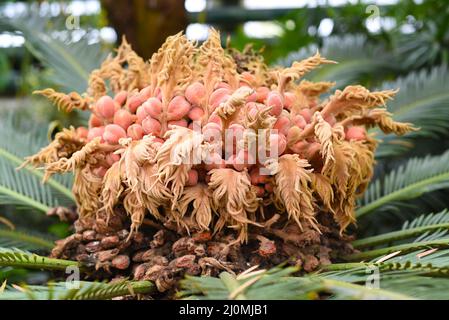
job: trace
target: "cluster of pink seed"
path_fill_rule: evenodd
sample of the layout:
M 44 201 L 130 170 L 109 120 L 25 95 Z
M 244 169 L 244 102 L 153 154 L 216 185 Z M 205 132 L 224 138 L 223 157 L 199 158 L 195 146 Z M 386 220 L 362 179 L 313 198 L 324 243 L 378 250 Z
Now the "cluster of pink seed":
M 155 142 L 164 143 L 164 132 L 172 125 L 194 129 L 194 123 L 203 123 L 201 130 L 205 140 L 209 142 L 223 137 L 223 122 L 221 117 L 213 111 L 222 103 L 226 102 L 230 98 L 233 91 L 227 83 L 221 81 L 207 100 L 207 106 L 210 116 L 204 121 L 204 108 L 206 96 L 205 86 L 200 82 L 194 82 L 186 87 L 183 95 L 177 95 L 171 99 L 164 113 L 163 109 L 162 96 L 159 89 L 153 92 L 149 86 L 137 92 L 119 92 L 113 98 L 107 95 L 100 98 L 91 109 L 92 113 L 89 120 L 89 128 L 81 127 L 77 129 L 78 134 L 89 141 L 97 137 L 101 137 L 101 142 L 116 146 L 121 138 L 130 138 L 134 140 L 139 140 L 150 134 L 156 137 Z M 269 138 L 270 146 L 276 146 L 276 155 L 281 155 L 287 153 L 295 153 L 306 159 L 311 159 L 318 155 L 320 150 L 320 144 L 313 138 L 301 140 L 291 145 L 287 143 L 291 137 L 293 126 L 303 130 L 311 124 L 313 113 L 312 108 L 316 107 L 316 103 L 309 101 L 309 105 L 302 108 L 295 112 L 290 112 L 294 105 L 297 98 L 294 92 L 286 92 L 282 93 L 264 86 L 254 88 L 249 84 L 254 81 L 254 76 L 248 73 L 243 73 L 240 87 L 250 87 L 252 92 L 246 99 L 244 110 L 249 116 L 254 116 L 267 106 L 271 107 L 270 113 L 276 120 Z M 207 161 L 199 165 L 195 165 L 189 172 L 188 185 L 195 185 L 200 181 L 208 182 L 209 178 L 207 172 L 212 169 L 230 167 L 240 171 L 248 169 L 251 179 L 251 183 L 257 187 L 258 196 L 273 192 L 273 187 L 267 175 L 260 174 L 261 160 L 247 150 L 236 147 L 236 138 L 234 138 L 233 145 L 234 153 L 224 159 L 221 150 L 210 153 Z M 367 134 L 363 127 L 346 127 L 345 138 L 349 140 L 364 140 Z M 104 176 L 109 167 L 120 159 L 120 155 L 111 152 L 106 158 L 106 164 L 94 169 L 94 173 L 100 176 Z M 246 129 L 239 121 L 235 121 L 226 128 L 234 137 L 241 137 Z M 332 126 L 338 121 L 331 115 L 324 119 Z

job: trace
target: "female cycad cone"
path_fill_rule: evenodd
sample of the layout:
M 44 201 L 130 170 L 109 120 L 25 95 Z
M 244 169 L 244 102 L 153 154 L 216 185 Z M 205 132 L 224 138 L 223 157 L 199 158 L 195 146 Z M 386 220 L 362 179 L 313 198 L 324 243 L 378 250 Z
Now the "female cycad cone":
M 230 247 L 257 241 L 261 247 L 254 252 L 267 260 L 281 253 L 285 257 L 296 255 L 294 251 L 308 232 L 313 232 L 318 238 L 329 231 L 329 221 L 335 221 L 341 234 L 354 219 L 355 200 L 364 190 L 372 174 L 376 141 L 365 129 L 376 127 L 387 133 L 404 134 L 414 129 L 409 123 L 395 123 L 385 108 L 385 103 L 395 95 L 395 90 L 372 92 L 361 86 L 349 86 L 323 99 L 321 95 L 328 92 L 335 83 L 302 81 L 304 75 L 323 64 L 335 63 L 316 54 L 287 68 L 268 68 L 259 56 L 252 54 L 245 60 L 233 60 L 233 49 L 225 50 L 221 47 L 219 33 L 211 29 L 209 38 L 199 48 L 180 34 L 170 37 L 148 63 L 138 57 L 126 42 L 91 75 L 87 92 L 83 95 L 57 93 L 49 89 L 40 92 L 66 110 L 80 109 L 92 111 L 88 132 L 71 128 L 57 134 L 54 141 L 37 154 L 26 159 L 27 163 L 45 167 L 47 177 L 54 173 L 75 172 L 73 191 L 78 203 L 79 221 L 94 225 L 112 221 L 124 211 L 130 217 L 122 223 L 130 225 L 129 241 L 145 221 L 167 228 L 179 236 L 190 236 L 199 243 L 198 236 L 207 233 L 210 240 L 225 239 Z M 112 263 L 123 267 L 129 264 L 124 257 L 116 257 Z M 212 255 L 218 242 L 212 242 L 207 255 Z

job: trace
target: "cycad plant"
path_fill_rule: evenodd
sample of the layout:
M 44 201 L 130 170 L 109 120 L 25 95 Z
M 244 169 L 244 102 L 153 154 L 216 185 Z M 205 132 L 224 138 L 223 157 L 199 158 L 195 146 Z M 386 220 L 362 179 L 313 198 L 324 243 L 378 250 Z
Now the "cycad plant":
M 2 162 L 1 189 L 3 203 L 38 212 L 57 213 L 70 222 L 74 210 L 65 209 L 77 202 L 79 218 L 73 225 L 73 234 L 57 242 L 47 257 L 52 239 L 15 230 L 6 218 L 1 229 L 0 279 L 4 279 L 0 297 L 6 299 L 105 299 L 166 294 L 172 298 L 203 299 L 385 299 L 448 298 L 448 215 L 443 197 L 435 200 L 449 181 L 448 154 L 407 158 L 411 151 L 426 145 L 426 140 L 447 135 L 446 67 L 414 74 L 373 93 L 360 86 L 342 87 L 378 68 L 324 66 L 310 75 L 315 82 L 296 80 L 320 65 L 333 62 L 316 55 L 286 68 L 270 68 L 251 50 L 238 54 L 233 50 L 223 51 L 217 33 L 212 30 L 210 39 L 197 49 L 181 35 L 172 36 L 148 64 L 137 56 L 126 43 L 91 75 L 87 94 L 59 93 L 53 90 L 39 91 L 65 110 L 84 109 L 92 112 L 88 127 L 71 128 L 58 132 L 47 148 L 40 139 L 17 151 L 18 145 L 5 141 L 0 154 Z M 193 131 L 194 120 L 220 133 L 225 129 L 262 129 L 280 157 L 277 162 L 266 152 L 267 161 L 262 162 L 260 156 L 249 162 L 248 142 L 234 143 L 244 152 L 206 162 L 211 150 L 218 152 L 211 134 Z M 46 286 L 18 285 L 8 281 L 11 270 L 24 269 L 51 270 L 54 278 Z M 319 77 L 328 68 L 333 69 L 334 81 L 342 72 L 341 90 L 321 100 L 316 98 L 334 85 Z M 2 127 L 11 139 L 32 142 L 33 132 L 19 133 L 9 118 Z M 79 270 L 82 280 L 75 288 L 63 282 L 66 270 Z M 394 101 L 388 102 L 390 115 L 382 105 L 396 93 L 384 88 L 401 88 Z M 398 220 L 388 229 L 376 227 L 393 216 Z M 73 192 L 67 178 L 56 174 L 74 171 Z M 38 146 L 44 148 L 21 165 L 22 157 L 35 153 Z M 195 156 L 201 159 L 196 165 L 183 161 Z M 267 175 L 254 173 L 254 169 L 269 168 Z M 375 154 L 379 167 L 373 169 Z M 401 229 L 396 224 L 405 219 Z M 382 140 L 377 148 L 376 137 Z M 392 132 L 402 136 L 385 135 Z

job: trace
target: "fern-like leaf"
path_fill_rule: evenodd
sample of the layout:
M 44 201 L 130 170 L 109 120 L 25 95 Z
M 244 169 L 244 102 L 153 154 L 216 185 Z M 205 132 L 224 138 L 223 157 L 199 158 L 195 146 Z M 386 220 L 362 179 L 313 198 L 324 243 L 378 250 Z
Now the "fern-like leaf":
M 398 210 L 401 201 L 413 199 L 429 192 L 449 187 L 449 151 L 439 156 L 429 156 L 422 158 L 413 158 L 408 160 L 405 164 L 400 166 L 382 178 L 378 179 L 371 183 L 364 196 L 359 202 L 360 207 L 356 213 L 357 217 L 361 217 L 378 210 Z
M 0 247 L 12 247 L 20 249 L 30 250 L 34 250 L 39 249 L 48 250 L 53 249 L 54 245 L 53 241 L 49 240 L 48 235 L 42 235 L 35 232 L 18 230 L 11 230 L 3 228 L 0 228 Z
M 384 142 L 379 145 L 375 157 L 380 158 L 399 155 L 416 146 L 416 138 L 431 138 L 435 139 L 449 134 L 449 74 L 447 66 L 443 65 L 432 69 L 429 72 L 425 70 L 411 73 L 407 76 L 392 83 L 385 83 L 382 88 L 400 88 L 400 92 L 396 95 L 394 100 L 388 103 L 388 109 L 393 115 L 395 121 L 411 123 L 421 130 L 412 132 L 404 136 L 400 137 L 384 134 L 379 130 L 375 130 L 377 138 Z M 427 139 L 422 143 L 428 143 Z
M 59 259 L 50 258 L 38 255 L 28 252 L 17 249 L 13 249 L 3 248 L 0 247 L 0 267 L 10 267 L 30 269 L 55 270 L 64 270 L 68 267 L 77 267 L 82 269 L 82 265 L 78 262 L 74 261 Z
M 180 296 L 186 299 L 198 299 L 202 300 L 217 299 L 253 299 L 268 300 L 287 299 L 291 300 L 296 299 L 319 299 L 321 294 L 332 294 L 334 298 L 345 299 L 413 299 L 410 296 L 380 289 L 372 289 L 365 286 L 341 280 L 331 272 L 326 275 L 316 275 L 312 274 L 299 277 L 291 274 L 296 270 L 293 268 L 275 268 L 267 271 L 261 270 L 237 276 L 237 277 L 225 272 L 221 274 L 219 278 L 205 277 L 189 277 L 181 282 L 182 290 Z
M 14 204 L 21 208 L 24 207 L 46 212 L 51 207 L 62 205 L 67 206 L 74 204 L 74 198 L 70 189 L 72 181 L 71 175 L 51 177 L 46 184 L 42 184 L 43 172 L 29 166 L 17 171 L 16 168 L 22 164 L 24 157 L 34 153 L 46 144 L 46 138 L 44 134 L 38 130 L 32 125 L 27 125 L 22 121 L 18 121 L 13 114 L 7 114 L 0 122 L 0 134 L 2 138 L 0 142 L 0 203 L 5 204 Z
M 81 92 L 85 92 L 87 86 L 89 74 L 93 69 L 98 68 L 100 64 L 104 59 L 106 54 L 102 49 L 101 43 L 89 44 L 87 36 L 76 42 L 70 42 L 69 39 L 63 40 L 53 37 L 46 29 L 47 19 L 36 15 L 30 16 L 12 20 L 12 19 L 2 22 L 11 26 L 16 30 L 20 31 L 26 40 L 25 45 L 37 59 L 52 70 L 51 75 L 51 80 L 68 92 L 72 91 Z
M 46 286 L 22 286 L 19 291 L 15 288 L 9 288 L 0 294 L 0 300 L 108 300 L 117 297 L 128 295 L 146 294 L 151 293 L 154 289 L 154 285 L 148 281 L 131 281 L 124 280 L 116 282 L 108 283 L 92 282 L 82 281 L 78 282 L 78 287 L 72 288 L 76 283 L 69 283 L 69 287 L 67 283 L 50 283 Z
M 406 239 L 409 239 L 413 237 L 418 237 L 413 241 L 418 241 L 435 240 L 446 236 L 449 229 L 449 211 L 446 209 L 441 212 L 434 214 L 424 214 L 410 221 L 405 222 L 401 230 L 381 234 L 365 238 L 358 239 L 352 242 L 352 244 L 355 248 L 359 249 L 381 245 L 395 242 Z

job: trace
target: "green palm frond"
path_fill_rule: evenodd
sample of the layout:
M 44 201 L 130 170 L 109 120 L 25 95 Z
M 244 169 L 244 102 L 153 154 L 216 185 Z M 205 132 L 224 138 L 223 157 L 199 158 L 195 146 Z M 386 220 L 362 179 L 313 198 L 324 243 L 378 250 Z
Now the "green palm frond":
M 369 237 L 358 239 L 352 242 L 352 244 L 355 248 L 359 249 L 397 242 L 401 240 L 413 238 L 419 236 L 413 241 L 419 241 L 428 240 L 445 237 L 449 228 L 449 211 L 446 209 L 441 212 L 434 214 L 424 214 L 410 221 L 405 222 L 401 230 L 381 234 Z M 432 235 L 432 239 L 428 237 Z
M 442 66 L 436 67 L 429 71 L 423 70 L 418 72 L 414 72 L 403 78 L 391 83 L 385 83 L 382 88 L 399 88 L 400 90 L 393 101 L 388 102 L 388 110 L 393 113 L 393 120 L 401 122 L 410 122 L 421 129 L 415 132 L 410 133 L 402 137 L 398 137 L 391 135 L 387 135 L 375 129 L 377 138 L 384 142 L 379 145 L 376 153 L 376 157 L 381 158 L 400 155 L 413 147 L 418 148 L 416 139 L 421 138 L 436 138 L 449 135 L 449 74 L 447 66 Z M 421 142 L 428 144 L 428 139 Z
M 17 249 L 1 248 L 0 246 L 0 267 L 9 267 L 31 269 L 56 270 L 64 270 L 68 267 L 77 267 L 82 269 L 82 265 L 76 261 L 65 260 L 61 259 L 57 259 L 41 256 L 28 252 Z
M 323 45 L 319 48 L 314 45 L 304 48 L 296 52 L 290 54 L 284 59 L 278 61 L 274 64 L 285 66 L 289 66 L 295 61 L 302 60 L 312 55 L 318 51 L 327 58 L 338 62 L 338 64 L 325 66 L 314 71 L 307 75 L 306 78 L 312 81 L 336 81 L 336 87 L 342 87 L 356 82 L 360 82 L 368 75 L 372 79 L 392 68 L 385 50 L 379 46 L 370 45 L 364 35 L 347 35 L 345 36 L 334 36 L 323 39 Z
M 292 268 L 276 268 L 266 271 L 263 270 L 251 272 L 245 275 L 235 276 L 223 271 L 219 278 L 207 277 L 189 277 L 181 282 L 182 291 L 180 291 L 179 296 L 185 299 L 196 299 L 200 300 L 221 299 L 253 299 L 268 300 L 287 299 L 291 300 L 295 299 L 307 300 L 320 298 L 320 294 L 331 295 L 335 298 L 342 299 L 413 299 L 413 297 L 407 295 L 385 290 L 369 288 L 363 285 L 341 280 L 335 273 L 330 272 L 324 275 L 318 274 L 312 274 L 301 276 L 291 276 L 296 269 Z
M 50 80 L 65 90 L 70 91 L 85 92 L 90 72 L 99 66 L 104 59 L 106 55 L 102 47 L 101 43 L 96 43 L 90 44 L 86 36 L 77 42 L 72 42 L 68 40 L 62 40 L 54 36 L 46 29 L 46 25 L 49 23 L 48 19 L 35 15 L 31 16 L 3 21 L 4 24 L 8 24 L 16 30 L 20 31 L 26 40 L 25 46 L 29 49 L 34 56 L 46 66 L 51 69 Z
M 58 199 L 53 196 L 50 186 L 46 184 L 42 184 L 41 179 L 25 170 L 18 170 L 8 161 L 4 158 L 0 158 L 0 204 L 10 204 L 14 205 L 19 209 L 31 209 L 39 211 L 46 212 L 52 207 L 56 207 L 60 205 Z
M 449 277 L 449 250 L 445 249 L 441 250 L 432 249 L 424 249 L 410 252 L 405 254 L 401 252 L 385 260 L 380 259 L 384 256 L 376 256 L 372 261 L 368 262 L 336 263 L 322 267 L 324 271 L 351 271 L 353 278 L 356 273 L 356 269 L 359 269 L 363 277 L 367 268 L 377 268 L 384 275 L 392 275 L 396 276 L 401 275 L 414 274 L 439 276 L 445 277 Z
M 46 139 L 44 134 L 32 127 L 28 128 L 22 125 L 10 114 L 1 120 L 0 125 L 0 134 L 2 138 L 0 141 L 0 169 L 2 173 L 0 176 L 0 203 L 7 204 L 13 204 L 41 211 L 47 211 L 48 208 L 60 205 L 68 206 L 74 204 L 74 199 L 71 189 L 72 178 L 71 175 L 63 176 L 56 176 L 49 179 L 46 184 L 42 185 L 43 171 L 28 166 L 18 171 L 15 169 L 22 164 L 24 157 L 34 153 L 46 144 Z
M 55 283 L 50 283 L 46 286 L 24 286 L 19 289 L 10 287 L 0 294 L 0 300 L 108 300 L 114 298 L 128 295 L 147 294 L 151 293 L 154 289 L 154 285 L 148 281 L 132 281 L 123 280 L 111 283 L 107 283 L 80 281 L 78 283 L 78 288 L 69 287 L 65 282 Z M 70 283 L 71 287 L 75 283 Z
M 43 235 L 33 231 L 26 230 L 11 230 L 0 227 L 0 247 L 12 247 L 20 249 L 31 250 L 41 249 L 46 250 L 50 250 L 54 247 L 54 243 L 50 239 L 48 235 Z
M 287 299 L 305 299 L 310 294 L 320 289 L 312 280 L 304 278 L 304 285 L 307 281 L 307 285 L 302 286 L 298 285 L 297 279 L 302 279 L 289 276 L 297 270 L 291 267 L 289 268 L 275 268 L 267 271 L 263 270 L 235 276 L 227 272 L 220 273 L 219 278 L 207 277 L 188 277 L 181 282 L 182 291 L 179 292 L 179 297 L 191 299 L 234 299 L 238 300 L 247 299 L 262 299 L 266 300 Z
M 445 238 L 442 239 L 417 241 L 409 243 L 401 244 L 375 249 L 360 252 L 351 254 L 343 257 L 346 261 L 357 261 L 371 259 L 399 251 L 403 253 L 411 252 L 423 249 L 444 248 L 449 248 L 449 239 Z
M 357 217 L 361 217 L 379 210 L 386 211 L 397 211 L 402 201 L 416 198 L 426 193 L 437 190 L 449 187 L 449 151 L 439 156 L 429 156 L 422 158 L 411 158 L 404 164 L 395 169 L 382 178 L 377 179 L 371 183 L 364 195 L 359 202 L 360 207 L 356 212 Z

